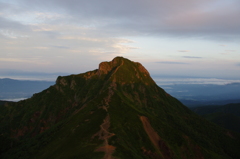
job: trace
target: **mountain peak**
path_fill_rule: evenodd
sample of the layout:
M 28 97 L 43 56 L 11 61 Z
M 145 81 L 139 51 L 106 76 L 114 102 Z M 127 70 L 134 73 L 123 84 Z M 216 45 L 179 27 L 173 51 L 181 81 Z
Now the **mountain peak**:
M 99 69 L 98 69 L 100 74 L 106 74 L 110 72 L 110 71 L 116 67 L 118 67 L 124 64 L 125 59 L 126 60 L 128 60 L 122 57 L 115 57 L 112 61 L 108 62 L 101 62 L 99 65 Z
M 126 58 L 122 57 L 115 57 L 112 61 L 108 62 L 102 62 L 99 64 L 98 75 L 104 75 L 109 74 L 107 75 L 111 76 L 112 80 L 120 82 L 129 83 L 144 81 L 149 82 L 149 81 L 153 82 L 148 71 L 147 70 L 142 64 L 138 62 L 134 62 Z

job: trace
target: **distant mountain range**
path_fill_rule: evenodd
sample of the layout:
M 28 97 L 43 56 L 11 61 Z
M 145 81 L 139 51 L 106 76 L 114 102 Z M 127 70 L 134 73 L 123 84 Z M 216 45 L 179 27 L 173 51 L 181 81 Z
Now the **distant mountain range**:
M 55 84 L 39 93 L 34 94 L 31 98 L 17 102 L 11 103 L 6 103 L 0 106 L 0 158 L 7 159 L 21 158 L 50 159 L 82 158 L 85 159 L 212 159 L 223 159 L 240 158 L 240 151 L 239 134 L 230 131 L 222 128 L 195 114 L 175 98 L 166 92 L 155 83 L 146 69 L 139 63 L 131 61 L 122 57 L 116 57 L 112 61 L 100 63 L 98 69 L 81 74 L 61 77 L 58 77 Z
M 37 81 L 21 80 L 17 80 L 6 78 L 2 79 L 0 79 L 0 99 L 14 100 L 20 98 L 27 98 L 31 97 L 34 93 L 37 93 L 49 87 L 49 86 L 54 84 L 54 82 L 50 81 Z
M 240 83 L 233 83 L 229 84 L 181 84 L 165 85 L 164 87 L 166 91 L 177 98 L 186 105 L 190 107 L 190 106 L 209 105 L 222 105 L 230 103 L 240 103 Z M 226 82 L 228 81 L 227 79 Z
M 209 100 L 204 101 L 200 100 L 199 101 L 197 100 L 193 100 L 179 99 L 183 104 L 190 108 L 194 107 L 207 106 L 221 106 L 232 103 L 240 103 L 240 99 L 222 100 L 211 100 L 207 101 Z

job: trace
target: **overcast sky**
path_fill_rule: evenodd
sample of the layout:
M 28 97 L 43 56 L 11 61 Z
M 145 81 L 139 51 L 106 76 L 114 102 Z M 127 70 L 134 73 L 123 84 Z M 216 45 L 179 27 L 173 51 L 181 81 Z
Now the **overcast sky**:
M 24 77 L 30 74 L 35 75 L 40 75 L 36 78 L 43 78 L 43 76 L 61 74 L 77 74 L 96 69 L 101 61 L 110 61 L 116 56 L 123 56 L 133 61 L 137 61 L 143 64 L 149 71 L 153 75 L 187 76 L 221 78 L 240 78 L 240 0 L 234 0 L 126 0 L 0 0 L 0 78 L 13 76 Z

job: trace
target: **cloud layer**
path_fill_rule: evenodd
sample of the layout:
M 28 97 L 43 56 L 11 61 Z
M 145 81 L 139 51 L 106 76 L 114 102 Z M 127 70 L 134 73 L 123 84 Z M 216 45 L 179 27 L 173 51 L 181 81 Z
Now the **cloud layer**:
M 14 5 L 3 3 L 6 11 L 11 10 L 11 14 L 25 14 L 29 17 L 36 18 L 36 22 L 65 24 L 70 23 L 91 28 L 99 29 L 104 33 L 118 36 L 122 35 L 127 36 L 141 35 L 162 36 L 190 36 L 203 38 L 222 39 L 239 39 L 240 31 L 240 22 L 239 18 L 240 12 L 240 2 L 237 0 L 232 0 L 228 1 L 224 0 L 204 0 L 200 1 L 184 0 L 173 0 L 169 1 L 159 0 L 148 1 L 142 0 L 130 0 L 132 1 L 123 0 L 119 1 L 115 0 L 105 0 L 101 1 L 97 0 L 80 1 L 70 0 L 44 0 L 40 1 L 32 0 L 18 0 L 13 3 Z M 17 26 L 10 23 L 12 22 L 5 23 L 5 20 L 0 20 L 0 26 L 7 24 L 11 26 Z M 27 6 L 20 9 L 16 6 Z M 32 15 L 36 13 L 35 17 Z
M 149 65 L 169 65 L 180 66 L 185 69 L 189 69 L 190 64 L 192 69 L 201 69 L 199 61 L 209 60 L 201 63 L 208 64 L 208 69 L 216 66 L 210 66 L 212 62 L 221 59 L 226 59 L 224 64 L 228 64 L 228 70 L 238 71 L 235 67 L 240 61 L 239 53 L 240 49 L 236 44 L 240 44 L 240 0 L 204 0 L 200 1 L 192 0 L 153 0 L 149 1 L 143 0 L 69 0 L 0 0 L 0 45 L 1 49 L 0 58 L 0 69 L 17 69 L 31 71 L 39 71 L 44 70 L 51 72 L 60 70 L 64 72 L 81 72 L 97 68 L 96 64 L 104 60 L 110 60 L 115 56 L 124 56 L 150 63 Z M 218 63 L 217 66 L 226 67 Z M 171 67 L 173 71 L 180 68 L 173 68 Z M 207 43 L 211 40 L 211 46 Z M 225 48 L 219 49 L 220 45 Z M 204 66 L 205 71 L 207 66 Z

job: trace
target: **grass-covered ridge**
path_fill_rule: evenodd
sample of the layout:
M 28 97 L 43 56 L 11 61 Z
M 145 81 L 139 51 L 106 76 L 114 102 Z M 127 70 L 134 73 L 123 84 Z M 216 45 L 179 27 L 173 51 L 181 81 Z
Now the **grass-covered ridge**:
M 1 144 L 0 148 L 1 154 L 0 158 L 65 158 L 82 158 L 86 159 L 115 158 L 129 159 L 136 158 L 140 159 L 151 158 L 174 158 L 178 159 L 185 158 L 193 159 L 204 158 L 218 158 L 222 159 L 239 158 L 239 138 L 234 133 L 230 135 L 223 129 L 194 114 L 186 107 L 176 99 L 157 86 L 150 76 L 146 69 L 139 63 L 133 62 L 122 57 L 117 57 L 109 62 L 104 62 L 100 64 L 98 69 L 81 74 L 62 77 L 58 77 L 56 84 L 26 100 L 15 103 L 8 103 L 1 106 L 0 119 L 0 138 Z

